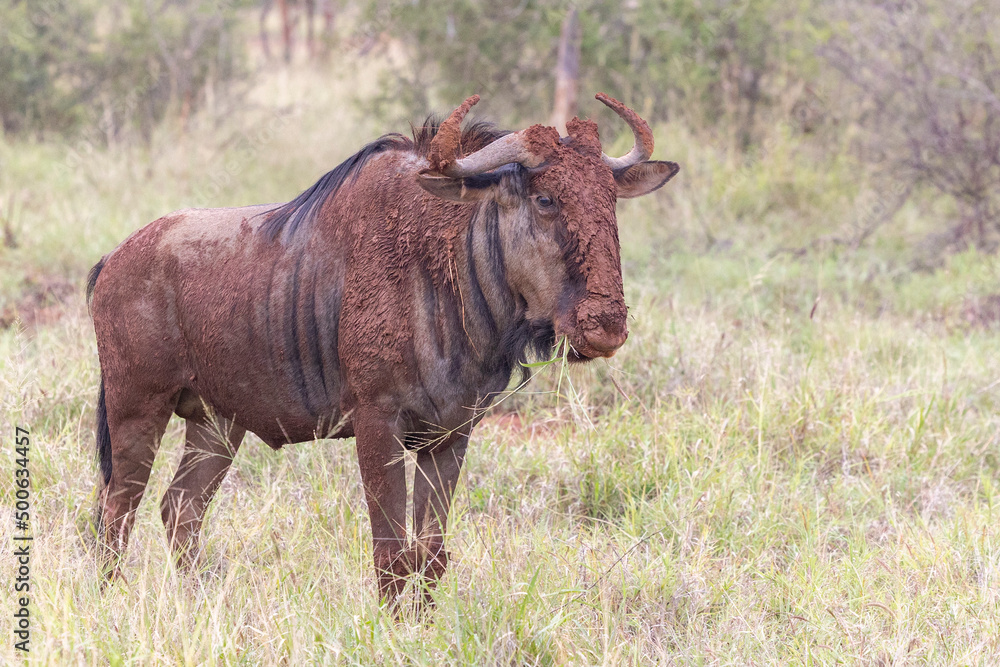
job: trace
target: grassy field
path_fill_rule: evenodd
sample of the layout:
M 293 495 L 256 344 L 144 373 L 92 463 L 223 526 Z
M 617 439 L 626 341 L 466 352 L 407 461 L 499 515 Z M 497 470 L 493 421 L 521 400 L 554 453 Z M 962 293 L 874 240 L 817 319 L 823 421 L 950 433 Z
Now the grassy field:
M 182 424 L 172 420 L 133 536 L 124 585 L 99 593 L 90 524 L 97 475 L 93 452 L 93 420 L 98 372 L 96 345 L 82 296 L 85 271 L 132 230 L 176 207 L 286 201 L 383 130 L 346 100 L 376 79 L 360 59 L 343 81 L 314 70 L 263 73 L 244 110 L 224 120 L 199 116 L 186 131 L 164 127 L 148 149 L 0 140 L 0 195 L 16 246 L 0 249 L 0 399 L 3 416 L 0 551 L 0 662 L 18 661 L 9 630 L 14 603 L 12 533 L 14 424 L 31 428 L 34 530 L 31 665 L 552 664 L 995 664 L 1000 658 L 1000 354 L 1000 262 L 974 252 L 953 256 L 933 271 L 912 271 L 913 246 L 951 212 L 934 201 L 911 205 L 859 250 L 829 240 L 855 229 L 871 192 L 846 158 L 818 163 L 803 139 L 777 124 L 768 150 L 747 163 L 676 126 L 657 127 L 658 156 L 682 163 L 681 175 L 655 196 L 618 206 L 632 336 L 615 360 L 564 373 L 556 364 L 542 369 L 530 387 L 495 410 L 475 433 L 451 523 L 452 564 L 429 614 L 396 622 L 376 604 L 368 524 L 352 441 L 320 441 L 273 452 L 253 437 L 246 442 L 208 515 L 204 566 L 193 577 L 176 574 L 168 556 L 157 505 L 181 454 Z

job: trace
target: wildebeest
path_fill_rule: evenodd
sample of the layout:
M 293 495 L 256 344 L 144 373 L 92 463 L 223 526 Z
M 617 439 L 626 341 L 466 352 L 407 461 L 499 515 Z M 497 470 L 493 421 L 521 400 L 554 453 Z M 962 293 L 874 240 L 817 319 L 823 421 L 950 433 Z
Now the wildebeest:
M 639 196 L 659 188 L 679 170 L 673 162 L 649 161 L 654 142 L 646 122 L 617 100 L 598 94 L 634 131 L 635 145 L 623 159 L 604 156 L 594 121 L 572 119 L 566 137 L 541 124 L 510 134 L 483 123 L 460 126 L 479 96 L 470 97 L 441 124 L 415 128 L 413 140 L 391 133 L 371 142 L 287 204 L 181 211 L 158 219 L 131 235 L 92 269 L 87 288 L 102 370 L 96 421 L 101 487 L 98 503 L 102 573 L 116 576 L 161 437 L 172 413 L 186 419 L 186 441 L 180 466 L 160 505 L 170 545 L 182 566 L 194 558 L 203 515 L 248 429 L 276 450 L 287 443 L 354 436 L 372 530 L 374 562 L 381 597 L 394 603 L 408 574 L 421 573 L 432 586 L 448 565 L 443 539 L 448 511 L 472 428 L 529 354 L 551 355 L 558 339 L 567 341 L 571 361 L 610 357 L 626 341 L 627 331 L 615 207 L 617 198 Z M 404 451 L 415 451 L 413 540 L 406 539 Z

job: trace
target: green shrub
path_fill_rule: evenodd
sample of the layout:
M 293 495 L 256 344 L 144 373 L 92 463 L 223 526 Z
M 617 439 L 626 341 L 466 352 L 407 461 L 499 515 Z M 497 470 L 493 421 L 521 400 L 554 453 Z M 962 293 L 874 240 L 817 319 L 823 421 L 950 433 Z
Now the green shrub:
M 17 2 L 0 6 L 0 23 L 7 27 L 0 35 L 0 122 L 6 134 L 82 132 L 109 144 L 133 132 L 148 140 L 153 127 L 169 115 L 178 116 L 183 120 L 204 103 L 222 96 L 242 74 L 242 49 L 233 38 L 236 22 L 236 5 L 214 0 L 159 0 L 155 2 L 120 0 L 113 2 L 46 0 L 36 4 Z

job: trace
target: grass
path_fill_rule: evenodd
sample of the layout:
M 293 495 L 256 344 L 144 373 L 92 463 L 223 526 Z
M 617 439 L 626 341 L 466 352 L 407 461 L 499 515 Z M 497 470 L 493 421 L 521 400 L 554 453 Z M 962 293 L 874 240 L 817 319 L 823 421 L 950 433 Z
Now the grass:
M 0 251 L 2 309 L 22 313 L 39 302 L 39 285 L 69 284 L 70 294 L 44 296 L 51 317 L 0 331 L 0 383 L 7 471 L 13 470 L 13 424 L 31 427 L 34 529 L 31 664 L 129 665 L 332 664 L 994 664 L 1000 657 L 999 360 L 996 257 L 958 254 L 933 273 L 909 270 L 906 249 L 935 224 L 933 205 L 910 207 L 859 251 L 827 244 L 803 253 L 780 251 L 855 224 L 852 203 L 865 183 L 835 160 L 826 176 L 801 156 L 800 139 L 780 127 L 768 153 L 747 167 L 679 127 L 657 128 L 664 156 L 683 163 L 681 176 L 658 195 L 619 207 L 631 337 L 613 361 L 571 369 L 568 383 L 559 364 L 539 368 L 536 380 L 476 430 L 450 525 L 452 563 L 429 614 L 396 622 L 376 603 L 367 516 L 352 441 L 321 441 L 273 451 L 249 437 L 208 514 L 204 565 L 195 576 L 179 576 L 170 565 L 157 504 L 181 455 L 182 424 L 173 420 L 162 445 L 124 569 L 130 583 L 99 594 L 90 522 L 96 480 L 92 428 L 98 369 L 93 333 L 82 302 L 82 280 L 89 266 L 133 229 L 191 201 L 223 205 L 288 199 L 381 130 L 342 101 L 370 80 L 361 63 L 355 76 L 330 83 L 320 71 L 265 72 L 246 115 L 217 124 L 203 118 L 183 136 L 167 127 L 149 149 L 99 149 L 78 169 L 67 169 L 61 144 L 0 141 L 0 196 L 15 199 L 17 248 Z M 0 617 L 12 615 L 14 556 L 8 546 L 0 554 Z M 11 474 L 4 474 L 0 502 L 13 506 Z M 0 656 L 8 664 L 18 658 L 6 633 Z M 0 521 L 0 542 L 11 545 L 12 521 Z

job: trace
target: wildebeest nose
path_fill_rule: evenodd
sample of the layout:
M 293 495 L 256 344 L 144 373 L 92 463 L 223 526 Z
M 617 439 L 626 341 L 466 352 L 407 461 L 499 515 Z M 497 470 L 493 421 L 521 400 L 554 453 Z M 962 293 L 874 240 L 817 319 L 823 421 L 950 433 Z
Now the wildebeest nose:
M 626 341 L 628 334 L 624 327 L 621 329 L 607 329 L 603 328 L 590 330 L 585 333 L 585 337 L 588 344 L 595 350 L 602 353 L 607 357 L 611 357 Z

